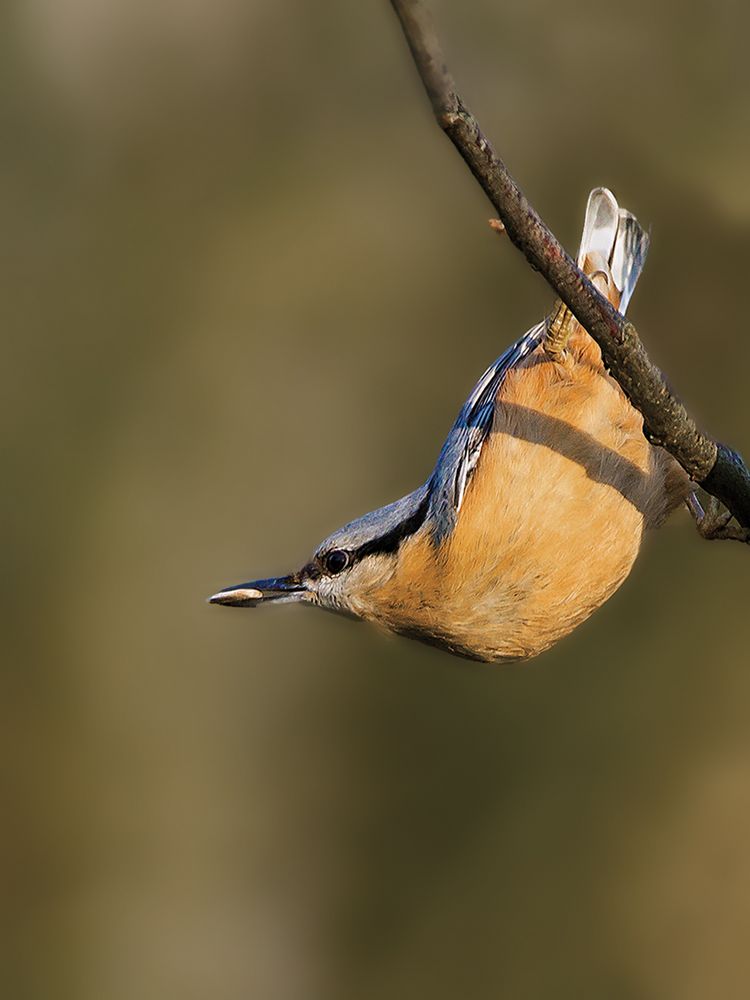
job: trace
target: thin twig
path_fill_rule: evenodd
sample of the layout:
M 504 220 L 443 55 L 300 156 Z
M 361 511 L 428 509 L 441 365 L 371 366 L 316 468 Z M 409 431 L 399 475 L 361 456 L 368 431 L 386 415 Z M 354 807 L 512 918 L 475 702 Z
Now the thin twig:
M 723 503 L 743 528 L 750 529 L 750 472 L 739 454 L 702 433 L 681 402 L 671 393 L 660 370 L 650 360 L 636 330 L 594 287 L 534 210 L 460 98 L 446 65 L 429 15 L 421 0 L 391 0 L 437 119 L 492 203 L 509 237 L 564 302 L 601 348 L 604 363 L 633 405 L 643 414 L 646 438 L 670 452 L 696 483 Z

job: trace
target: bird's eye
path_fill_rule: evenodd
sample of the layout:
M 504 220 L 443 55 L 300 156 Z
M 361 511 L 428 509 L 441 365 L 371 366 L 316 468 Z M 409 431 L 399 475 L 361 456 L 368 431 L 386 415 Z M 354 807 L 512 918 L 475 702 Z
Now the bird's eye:
M 325 569 L 331 574 L 337 574 L 344 570 L 349 565 L 349 553 L 340 549 L 335 549 L 328 553 L 324 558 Z

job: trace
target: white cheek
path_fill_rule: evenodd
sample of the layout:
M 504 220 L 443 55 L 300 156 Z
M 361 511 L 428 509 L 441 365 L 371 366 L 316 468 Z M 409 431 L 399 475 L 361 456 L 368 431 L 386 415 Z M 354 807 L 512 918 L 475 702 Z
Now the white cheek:
M 396 569 L 396 559 L 388 560 L 374 556 L 368 556 L 337 576 L 323 576 L 316 583 L 314 602 L 326 608 L 356 615 L 362 617 L 370 617 L 373 611 L 374 593 L 387 583 Z
M 345 610 L 349 607 L 346 598 L 345 583 L 346 573 L 339 577 L 323 577 L 318 581 L 315 598 L 316 602 L 328 608 Z

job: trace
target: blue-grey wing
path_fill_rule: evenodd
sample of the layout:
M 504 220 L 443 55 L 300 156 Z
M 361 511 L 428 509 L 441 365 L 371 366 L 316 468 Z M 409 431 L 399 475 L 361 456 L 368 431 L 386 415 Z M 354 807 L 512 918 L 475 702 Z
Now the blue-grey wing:
M 528 331 L 490 366 L 479 380 L 464 404 L 444 444 L 429 483 L 430 496 L 429 511 L 436 540 L 442 541 L 452 530 L 472 473 L 478 462 L 482 447 L 492 427 L 497 392 L 507 373 L 535 350 L 545 336 L 545 323 L 541 322 Z

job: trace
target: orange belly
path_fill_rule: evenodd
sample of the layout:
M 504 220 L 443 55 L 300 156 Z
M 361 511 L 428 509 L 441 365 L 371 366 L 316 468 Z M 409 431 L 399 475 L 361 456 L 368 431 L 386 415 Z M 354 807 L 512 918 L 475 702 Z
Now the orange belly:
M 451 536 L 438 548 L 419 535 L 406 543 L 380 619 L 387 627 L 481 660 L 512 660 L 536 656 L 581 623 L 615 591 L 626 578 L 639 551 L 644 530 L 658 525 L 690 492 L 686 475 L 668 453 L 649 444 L 643 434 L 641 417 L 602 368 L 598 348 L 580 329 L 564 362 L 551 362 L 541 349 L 508 375 L 500 390 L 493 431 L 483 447 Z

